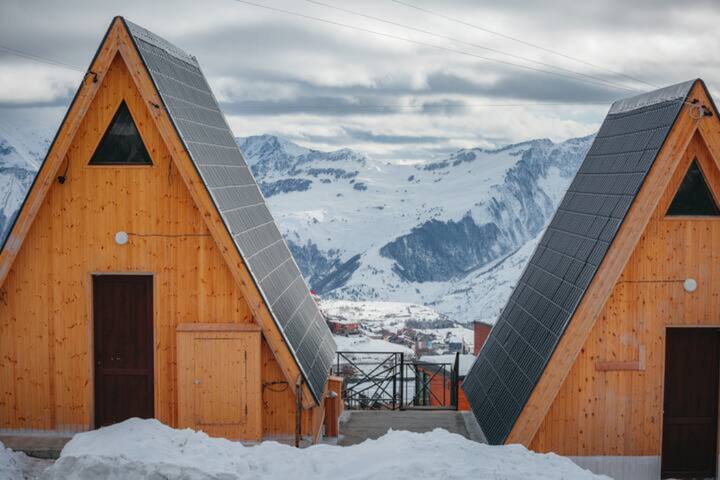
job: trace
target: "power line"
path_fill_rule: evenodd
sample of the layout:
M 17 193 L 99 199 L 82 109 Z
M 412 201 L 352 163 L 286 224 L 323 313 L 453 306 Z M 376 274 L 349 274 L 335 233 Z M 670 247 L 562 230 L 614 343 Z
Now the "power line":
M 505 51 L 466 41 L 453 37 L 441 34 L 375 16 L 366 14 L 352 10 L 315 0 L 304 0 L 309 3 L 322 6 L 369 19 L 432 36 L 492 52 L 551 68 L 598 81 L 614 87 L 625 88 L 623 85 L 603 78 L 587 74 L 555 65 L 543 62 L 530 58 L 510 53 Z
M 608 86 L 593 80 L 587 80 L 556 72 L 483 56 L 462 50 L 411 39 L 358 26 L 339 22 L 319 17 L 313 16 L 276 7 L 260 4 L 245 0 L 235 0 L 236 2 L 306 19 L 360 31 L 371 34 L 385 37 L 439 50 L 455 53 L 483 60 L 489 62 L 507 65 L 523 69 L 530 70 L 591 84 Z M 612 87 L 614 88 L 631 92 L 638 92 L 639 90 L 627 87 Z
M 534 48 L 598 69 L 606 71 L 625 78 L 645 84 L 654 88 L 660 88 L 656 85 L 636 77 L 625 74 L 587 61 L 555 50 L 502 33 L 458 19 L 402 0 L 389 0 L 395 3 L 427 13 L 494 35 Z
M 378 109 L 420 110 L 429 108 L 452 109 L 477 108 L 506 108 L 519 107 L 523 108 L 530 107 L 567 106 L 606 106 L 611 102 L 530 102 L 526 103 L 508 103 L 464 104 L 444 104 L 436 103 L 416 105 L 407 105 L 386 103 L 362 104 L 329 105 L 313 104 L 289 104 L 283 108 L 289 110 L 304 109 L 330 110 L 355 108 L 359 110 L 365 109 L 369 110 Z M 274 105 L 236 105 L 237 110 L 259 110 L 284 106 L 280 104 Z
M 41 56 L 32 54 L 8 47 L 0 44 L 0 50 L 4 51 L 13 55 L 21 57 L 35 61 L 69 69 L 81 72 L 85 72 L 85 69 L 71 64 Z
M 477 104 L 461 103 L 455 104 L 429 103 L 418 105 L 413 105 L 394 103 L 352 104 L 350 103 L 343 105 L 297 104 L 285 107 L 289 110 L 302 109 L 313 110 L 311 109 L 322 110 L 348 109 L 355 108 L 361 110 L 376 110 L 387 109 L 410 110 L 439 109 L 492 108 L 537 107 L 562 106 L 594 106 L 607 105 L 609 102 L 529 102 L 525 103 L 483 103 Z M 39 56 L 0 45 L 0 49 L 8 53 L 35 61 L 81 72 L 86 72 L 80 67 L 46 57 Z M 243 110 L 254 110 L 267 109 L 268 105 L 249 105 L 238 107 Z

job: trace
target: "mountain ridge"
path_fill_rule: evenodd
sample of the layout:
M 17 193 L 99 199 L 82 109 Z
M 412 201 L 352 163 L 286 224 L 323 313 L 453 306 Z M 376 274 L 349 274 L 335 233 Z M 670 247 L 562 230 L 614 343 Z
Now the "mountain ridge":
M 488 302 L 486 298 L 497 287 L 506 290 L 532 250 L 527 247 L 539 238 L 591 143 L 593 135 L 555 143 L 548 139 L 535 139 L 491 149 L 477 148 L 461 149 L 436 162 L 417 163 L 379 161 L 348 148 L 326 152 L 305 147 L 280 137 L 268 134 L 236 139 L 309 285 L 321 295 L 329 299 L 397 301 L 429 305 L 456 321 L 493 320 L 507 296 Z M 0 193 L 0 235 L 5 235 L 50 141 L 35 134 L 27 135 L 0 124 Z M 480 313 L 475 307 L 485 305 Z

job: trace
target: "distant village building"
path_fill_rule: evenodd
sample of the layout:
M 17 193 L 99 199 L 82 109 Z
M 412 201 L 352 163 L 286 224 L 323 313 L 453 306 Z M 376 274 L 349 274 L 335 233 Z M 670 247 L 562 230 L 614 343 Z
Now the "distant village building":
M 470 410 L 470 406 L 465 393 L 462 389 L 455 390 L 456 386 L 454 372 L 457 376 L 457 386 L 463 382 L 476 357 L 471 354 L 461 354 L 457 355 L 458 364 L 455 372 L 456 355 L 452 354 L 444 355 L 427 355 L 419 358 L 416 368 L 420 376 L 419 383 L 425 387 L 420 391 L 418 404 L 423 406 L 436 407 L 451 407 L 457 403 L 457 410 L 464 411 Z
M 718 471 L 718 409 L 720 369 L 720 122 L 717 110 L 702 80 L 693 80 L 614 103 L 567 192 L 462 387 L 490 444 L 522 444 L 535 451 L 569 456 L 578 464 L 617 479 L 716 478 Z
M 463 338 L 450 334 L 446 339 L 446 353 L 465 353 L 466 347 L 465 343 Z
M 475 321 L 473 324 L 474 336 L 473 353 L 477 356 L 489 335 L 493 325 L 480 321 Z
M 0 253 L 0 429 L 7 431 L 79 432 L 112 424 L 132 417 L 155 418 L 173 427 L 191 427 L 215 436 L 256 441 L 266 438 L 304 438 L 316 441 L 321 435 L 330 368 L 335 355 L 334 341 L 272 217 L 195 58 L 143 28 L 117 17 L 112 23 L 85 76 Z
M 356 334 L 360 332 L 360 323 L 358 322 L 342 318 L 325 316 L 326 322 L 329 328 L 333 334 L 338 335 L 345 335 Z

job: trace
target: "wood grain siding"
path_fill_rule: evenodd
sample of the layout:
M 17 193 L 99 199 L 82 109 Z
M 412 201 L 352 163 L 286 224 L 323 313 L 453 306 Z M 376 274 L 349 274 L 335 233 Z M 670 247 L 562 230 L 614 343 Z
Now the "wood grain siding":
M 212 436 L 220 436 L 232 439 L 258 440 L 262 438 L 261 378 L 260 359 L 261 339 L 259 327 L 240 329 L 231 324 L 183 324 L 177 329 L 178 383 L 179 414 L 178 427 L 201 430 Z
M 685 151 L 658 162 L 651 172 L 666 176 L 663 190 L 654 202 L 649 221 L 580 351 L 529 447 L 537 451 L 553 451 L 562 455 L 581 456 L 610 455 L 639 456 L 657 456 L 661 455 L 665 343 L 667 329 L 675 327 L 720 327 L 720 233 L 720 219 L 716 217 L 666 217 L 665 213 L 691 162 L 697 160 L 715 197 L 720 199 L 720 172 L 717 161 L 706 146 L 707 142 L 717 152 L 717 129 L 710 125 L 719 123 L 716 117 L 700 120 L 703 127 L 684 134 L 691 139 Z M 639 361 L 638 353 L 644 353 L 644 369 L 596 369 L 598 362 L 616 362 L 617 366 Z M 685 292 L 683 282 L 687 277 L 696 279 L 699 287 L 693 292 Z M 656 174 L 647 181 L 659 181 Z M 675 128 L 686 130 L 680 122 Z
M 92 321 L 92 275 L 99 273 L 151 273 L 154 277 L 155 416 L 169 425 L 177 425 L 178 417 L 176 382 L 176 325 L 183 323 L 225 323 L 246 324 L 254 321 L 252 312 L 238 285 L 173 160 L 150 109 L 120 55 L 109 63 L 84 117 L 71 135 L 63 162 L 67 162 L 67 181 L 61 185 L 49 173 L 46 198 L 40 204 L 0 291 L 0 325 L 0 428 L 73 431 L 93 428 Z M 153 161 L 153 166 L 133 167 L 88 166 L 88 161 L 122 99 L 127 104 Z M 276 429 L 292 435 L 295 410 L 273 405 L 263 410 L 263 418 L 274 419 Z M 283 379 L 283 372 L 264 337 L 262 348 L 262 374 Z M 130 232 L 129 244 L 117 246 L 113 236 L 120 230 Z M 248 280 L 243 288 L 254 288 Z

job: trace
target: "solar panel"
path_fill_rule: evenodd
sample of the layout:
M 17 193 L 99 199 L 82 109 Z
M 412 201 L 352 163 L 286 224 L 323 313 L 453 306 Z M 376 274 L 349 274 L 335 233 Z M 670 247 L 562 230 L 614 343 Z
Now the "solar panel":
M 196 59 L 161 38 L 139 26 L 125 22 L 176 129 L 210 194 L 237 248 L 267 304 L 274 320 L 282 333 L 302 372 L 316 400 L 320 400 L 335 353 L 335 343 L 285 242 L 245 161 Z
M 615 103 L 603 123 L 588 153 L 485 344 L 462 386 L 484 433 L 490 443 L 501 444 L 505 441 L 535 387 L 587 288 L 590 284 L 672 126 L 694 82 L 681 84 Z

